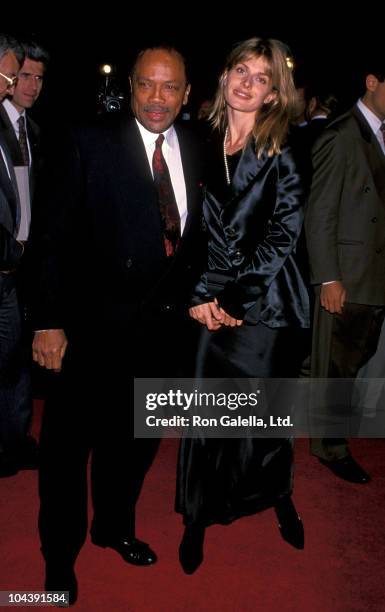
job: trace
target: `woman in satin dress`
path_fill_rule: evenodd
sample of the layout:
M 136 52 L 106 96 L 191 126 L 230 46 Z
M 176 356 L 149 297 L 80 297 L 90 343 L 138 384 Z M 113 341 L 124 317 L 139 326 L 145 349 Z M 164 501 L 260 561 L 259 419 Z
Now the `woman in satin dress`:
M 291 152 L 285 143 L 290 121 L 295 108 L 295 93 L 286 46 L 278 40 L 253 38 L 235 46 L 230 54 L 220 78 L 210 117 L 214 132 L 204 207 L 204 215 L 208 238 L 207 268 L 194 292 L 190 315 L 203 326 L 197 358 L 197 377 L 272 378 L 297 376 L 300 364 L 293 351 L 299 333 L 309 325 L 308 299 L 306 290 L 293 256 L 303 219 L 303 191 Z M 182 439 L 179 457 L 176 508 L 184 517 L 185 531 L 179 550 L 180 563 L 187 574 L 193 573 L 202 562 L 205 528 L 214 523 L 227 524 L 238 518 L 274 507 L 282 538 L 300 550 L 304 545 L 303 525 L 291 500 L 292 486 L 292 439 L 286 438 L 209 439 L 201 436 Z

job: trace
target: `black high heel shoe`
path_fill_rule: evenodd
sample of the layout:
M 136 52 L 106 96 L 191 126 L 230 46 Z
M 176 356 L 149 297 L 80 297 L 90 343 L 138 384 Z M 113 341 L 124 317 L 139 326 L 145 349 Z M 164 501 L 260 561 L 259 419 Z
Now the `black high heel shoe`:
M 180 563 L 185 573 L 190 575 L 194 573 L 201 564 L 203 560 L 203 545 L 205 532 L 205 528 L 199 525 L 192 525 L 190 526 L 186 526 L 182 540 L 179 549 L 179 555 Z
M 275 506 L 275 510 L 278 520 L 278 524 L 282 538 L 291 545 L 297 549 L 302 550 L 304 547 L 304 530 L 302 521 L 296 510 L 291 498 L 287 496 L 280 500 Z

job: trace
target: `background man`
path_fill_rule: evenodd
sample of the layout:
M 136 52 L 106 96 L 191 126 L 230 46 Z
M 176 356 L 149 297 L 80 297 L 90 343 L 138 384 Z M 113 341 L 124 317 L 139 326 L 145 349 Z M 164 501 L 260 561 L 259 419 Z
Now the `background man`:
M 20 436 L 19 419 L 16 413 L 13 398 L 16 372 L 18 367 L 18 357 L 21 329 L 20 315 L 15 286 L 15 273 L 20 263 L 24 248 L 18 236 L 21 218 L 21 211 L 16 178 L 11 157 L 0 128 L 0 476 L 9 476 L 18 472 L 13 460 L 13 449 Z M 9 36 L 0 34 L 0 102 L 8 95 L 13 95 L 20 64 L 25 56 L 18 42 Z
M 310 257 L 311 279 L 317 290 L 315 311 L 312 358 L 312 375 L 316 377 L 354 378 L 360 368 L 375 352 L 385 312 L 385 156 L 384 130 L 385 110 L 385 67 L 379 55 L 366 72 L 366 92 L 351 111 L 334 120 L 318 139 L 313 150 L 314 171 L 308 209 L 305 220 L 307 243 Z M 370 478 L 351 456 L 345 439 L 338 437 L 334 439 L 321 439 L 313 441 L 313 453 L 337 475 L 352 482 L 366 483 Z M 339 398 L 334 400 L 349 411 L 352 387 L 341 382 L 336 388 Z M 325 405 L 331 401 L 330 390 L 326 389 Z
M 26 298 L 28 279 L 28 244 L 33 196 L 39 163 L 38 159 L 39 127 L 25 112 L 32 107 L 41 93 L 44 75 L 49 59 L 48 53 L 34 41 L 21 42 L 25 57 L 12 95 L 10 91 L 0 106 L 0 129 L 9 151 L 17 178 L 21 209 L 18 239 L 24 242 L 24 255 L 15 277 L 17 294 L 22 317 L 22 338 L 19 346 L 18 357 L 14 364 L 15 369 L 13 376 L 15 382 L 14 389 L 10 389 L 10 401 L 13 405 L 11 410 L 14 417 L 13 445 L 8 451 L 8 461 L 14 470 L 37 467 L 37 443 L 29 434 L 32 412 L 31 357 L 31 334 L 27 324 Z

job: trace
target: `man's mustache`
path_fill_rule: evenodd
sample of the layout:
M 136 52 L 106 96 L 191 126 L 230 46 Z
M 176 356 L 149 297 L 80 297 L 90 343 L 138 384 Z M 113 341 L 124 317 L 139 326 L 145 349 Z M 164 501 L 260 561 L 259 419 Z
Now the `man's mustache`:
M 156 105 L 147 105 L 144 107 L 144 111 L 152 113 L 152 112 L 159 113 L 165 113 L 170 111 L 169 107 Z

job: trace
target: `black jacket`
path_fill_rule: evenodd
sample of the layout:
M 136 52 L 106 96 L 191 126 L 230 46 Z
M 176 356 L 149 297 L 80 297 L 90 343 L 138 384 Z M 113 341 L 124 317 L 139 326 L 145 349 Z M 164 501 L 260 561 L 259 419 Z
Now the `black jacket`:
M 201 173 L 199 165 L 201 158 L 199 147 L 185 130 L 176 126 L 186 184 L 188 215 L 180 245 L 172 263 L 165 256 L 157 196 L 144 146 L 136 122 L 129 117 L 106 115 L 91 125 L 75 129 L 68 138 L 61 135 L 61 156 L 44 175 L 38 195 L 40 211 L 35 224 L 33 239 L 37 274 L 34 307 L 34 327 L 38 329 L 77 327 L 97 322 L 98 326 L 112 324 L 124 328 L 133 323 L 132 319 L 145 310 L 186 308 L 189 294 L 197 272 L 201 222 Z

